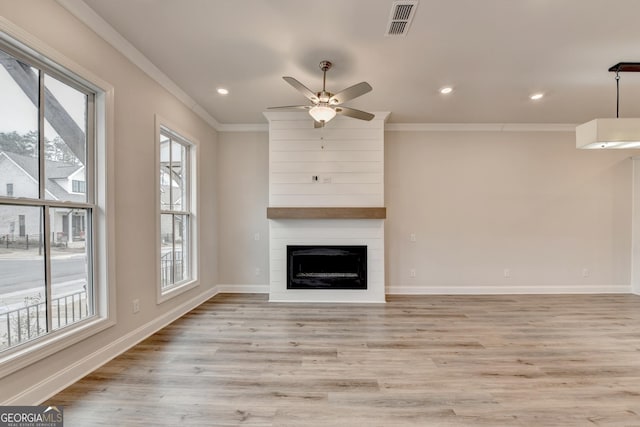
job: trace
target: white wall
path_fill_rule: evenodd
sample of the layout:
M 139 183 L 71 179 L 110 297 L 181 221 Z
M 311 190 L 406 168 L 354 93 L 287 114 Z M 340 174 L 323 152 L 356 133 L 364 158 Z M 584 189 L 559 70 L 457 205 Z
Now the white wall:
M 239 292 L 243 291 L 260 292 L 268 292 L 269 274 L 269 260 L 268 256 L 269 244 L 268 222 L 266 216 L 266 209 L 268 205 L 268 132 L 243 133 L 220 133 L 218 141 L 218 162 L 216 167 L 218 174 L 218 226 L 220 235 L 219 258 L 219 282 L 221 291 Z M 257 234 L 259 240 L 255 240 Z
M 576 150 L 574 133 L 525 132 L 386 132 L 386 181 L 389 293 L 526 292 L 629 292 L 631 236 L 631 167 L 630 152 Z M 411 268 L 416 268 L 416 278 L 408 277 Z M 412 233 L 416 235 L 416 242 L 409 241 Z
M 56 374 L 60 385 L 73 380 L 76 373 L 101 361 L 102 352 L 109 346 L 126 344 L 126 339 L 150 332 L 161 323 L 177 315 L 184 306 L 214 292 L 217 281 L 217 234 L 215 205 L 217 138 L 216 132 L 188 108 L 71 15 L 53 0 L 0 0 L 0 11 L 4 17 L 115 87 L 115 136 L 114 140 L 115 206 L 117 324 L 101 333 L 0 380 L 0 402 L 35 403 L 31 400 L 56 385 L 46 381 Z M 156 273 L 155 182 L 156 174 L 155 159 L 154 114 L 166 118 L 200 141 L 199 197 L 200 201 L 199 223 L 200 257 L 200 286 L 160 305 L 156 305 Z M 132 314 L 132 299 L 140 299 L 141 312 L 136 315 Z M 38 384 L 40 388 L 29 388 Z
M 385 195 L 388 217 L 386 221 L 387 293 L 586 292 L 630 292 L 631 225 L 631 189 L 632 175 L 630 151 L 576 150 L 573 132 L 405 132 L 385 132 Z M 267 262 L 267 248 L 258 250 L 247 234 L 266 227 L 265 208 L 267 201 L 267 152 L 268 134 L 221 133 L 220 163 L 227 171 L 239 170 L 230 190 L 220 193 L 219 202 L 225 212 L 221 220 L 227 230 L 221 240 L 221 248 L 231 247 L 236 254 L 248 254 L 241 263 L 247 266 Z M 221 266 L 226 284 L 244 284 L 248 278 L 237 266 L 239 262 L 234 256 L 229 265 Z M 243 177 L 244 173 L 256 174 L 266 181 Z M 415 268 L 416 278 L 409 278 L 409 270 Z M 510 278 L 504 278 L 504 269 L 510 270 Z M 410 234 L 416 234 L 416 242 L 410 242 Z

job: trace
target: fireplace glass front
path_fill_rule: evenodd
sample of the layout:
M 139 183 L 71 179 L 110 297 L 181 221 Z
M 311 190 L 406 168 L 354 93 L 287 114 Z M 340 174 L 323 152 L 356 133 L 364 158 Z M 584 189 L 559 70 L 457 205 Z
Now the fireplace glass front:
M 367 246 L 299 246 L 287 246 L 287 289 L 345 289 L 358 290 L 367 289 Z

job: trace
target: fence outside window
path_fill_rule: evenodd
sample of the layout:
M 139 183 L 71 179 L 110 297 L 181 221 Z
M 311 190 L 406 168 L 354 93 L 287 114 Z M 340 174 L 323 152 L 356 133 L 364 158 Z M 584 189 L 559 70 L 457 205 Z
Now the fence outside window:
M 46 312 L 46 301 L 29 303 L 30 299 L 25 299 L 25 306 L 8 311 L 0 312 L 0 351 L 28 341 L 46 333 L 47 329 Z M 52 299 L 52 329 L 57 329 L 91 316 L 91 312 L 89 308 L 86 289 Z

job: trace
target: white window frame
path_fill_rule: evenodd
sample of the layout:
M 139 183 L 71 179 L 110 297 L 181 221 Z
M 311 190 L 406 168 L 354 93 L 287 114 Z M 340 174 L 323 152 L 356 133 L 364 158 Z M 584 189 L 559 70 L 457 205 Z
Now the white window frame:
M 93 162 L 94 175 L 88 177 L 87 189 L 94 190 L 92 228 L 92 246 L 89 250 L 93 260 L 93 269 L 92 273 L 95 297 L 94 316 L 64 328 L 49 332 L 42 336 L 4 351 L 0 355 L 0 379 L 100 332 L 116 324 L 115 284 L 115 224 L 112 189 L 114 185 L 113 160 L 113 125 L 114 87 L 22 29 L 4 18 L 0 16 L 0 43 L 6 48 L 43 65 L 50 71 L 56 72 L 77 82 L 92 91 L 94 95 L 94 116 L 93 145 L 87 148 L 87 161 Z
M 198 140 L 167 120 L 156 114 L 155 119 L 155 144 L 156 184 L 155 188 L 156 222 L 156 275 L 157 305 L 165 302 L 189 290 L 199 286 L 199 243 L 197 239 L 198 214 L 197 181 L 198 159 Z M 189 195 L 189 203 L 188 210 L 183 211 L 189 215 L 189 269 L 192 275 L 189 279 L 169 288 L 163 290 L 161 280 L 161 252 L 162 248 L 161 229 L 161 215 L 166 212 L 161 209 L 160 190 L 161 186 L 160 153 L 160 143 L 161 133 L 177 140 L 188 146 L 187 160 L 188 166 L 187 176 L 189 180 L 186 191 Z

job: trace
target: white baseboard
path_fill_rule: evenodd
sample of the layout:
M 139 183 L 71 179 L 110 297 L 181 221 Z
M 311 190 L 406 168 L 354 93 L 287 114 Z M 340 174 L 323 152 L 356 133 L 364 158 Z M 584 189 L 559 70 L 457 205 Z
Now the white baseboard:
M 46 378 L 0 404 L 4 406 L 13 405 L 37 405 L 46 400 L 100 367 L 109 361 L 123 353 L 135 345 L 166 326 L 219 293 L 218 287 L 214 287 L 197 296 L 157 318 L 121 337 L 115 341 L 74 363 L 65 369 Z
M 617 293 L 626 294 L 631 293 L 640 294 L 640 289 L 633 290 L 630 285 L 560 285 L 558 286 L 446 286 L 438 286 L 434 287 L 428 286 L 389 286 L 386 290 L 386 295 L 445 295 L 449 294 L 456 295 L 466 295 L 527 294 L 584 294 Z M 217 284 L 218 293 L 252 293 L 269 294 L 269 285 L 241 284 Z M 272 301 L 281 300 L 275 297 Z
M 218 293 L 254 293 L 269 294 L 269 285 L 267 284 L 260 285 L 252 284 L 217 284 Z
M 617 293 L 626 294 L 631 293 L 631 287 L 627 285 L 612 285 L 572 286 L 569 285 L 565 286 L 511 286 L 507 287 L 503 286 L 442 286 L 432 287 L 426 286 L 422 287 L 408 286 L 392 286 L 387 288 L 387 295 L 493 295 L 502 294 L 506 295 L 513 294 L 584 294 Z

